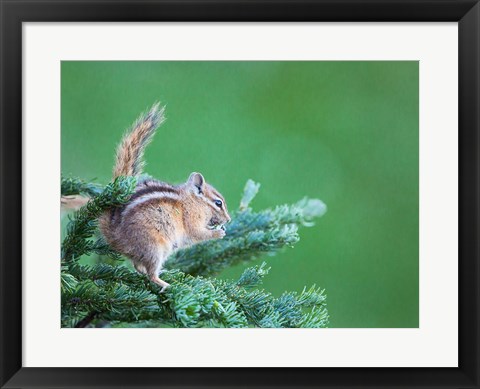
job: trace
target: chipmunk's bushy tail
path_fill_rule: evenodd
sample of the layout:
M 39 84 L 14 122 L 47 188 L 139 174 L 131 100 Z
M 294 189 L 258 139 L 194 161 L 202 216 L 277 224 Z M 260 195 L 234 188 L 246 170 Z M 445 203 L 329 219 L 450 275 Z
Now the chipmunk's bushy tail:
M 156 130 L 165 120 L 164 111 L 164 107 L 161 107 L 159 103 L 155 103 L 147 113 L 141 115 L 133 125 L 131 129 L 125 134 L 117 149 L 116 158 L 113 174 L 113 178 L 120 176 L 137 176 L 142 173 L 144 166 L 143 156 L 145 148 L 151 140 Z

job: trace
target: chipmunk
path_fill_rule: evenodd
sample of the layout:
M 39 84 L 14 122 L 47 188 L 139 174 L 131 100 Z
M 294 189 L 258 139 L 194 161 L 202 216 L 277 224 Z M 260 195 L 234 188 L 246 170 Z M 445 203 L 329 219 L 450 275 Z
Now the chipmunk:
M 151 281 L 162 287 L 162 292 L 168 287 L 168 283 L 158 277 L 166 258 L 176 250 L 200 242 L 213 239 L 222 239 L 225 235 L 225 224 L 231 220 L 224 197 L 212 186 L 208 184 L 200 173 L 193 172 L 185 183 L 176 186 L 153 179 L 139 179 L 135 191 L 125 205 L 109 210 L 99 218 L 99 227 L 107 242 L 116 250 L 130 259 L 137 271 L 148 276 Z M 144 166 L 143 157 L 144 151 L 157 129 L 164 121 L 164 107 L 160 108 L 159 104 L 155 104 L 148 113 L 139 117 L 131 129 L 123 138 L 117 149 L 113 177 L 126 176 L 140 176 Z

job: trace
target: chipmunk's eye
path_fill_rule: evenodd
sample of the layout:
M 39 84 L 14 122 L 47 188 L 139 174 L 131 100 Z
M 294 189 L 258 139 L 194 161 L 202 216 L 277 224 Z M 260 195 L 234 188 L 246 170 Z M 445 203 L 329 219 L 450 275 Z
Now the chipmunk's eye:
M 215 200 L 215 202 L 214 202 L 217 207 L 221 208 L 223 203 L 222 202 L 221 200 Z

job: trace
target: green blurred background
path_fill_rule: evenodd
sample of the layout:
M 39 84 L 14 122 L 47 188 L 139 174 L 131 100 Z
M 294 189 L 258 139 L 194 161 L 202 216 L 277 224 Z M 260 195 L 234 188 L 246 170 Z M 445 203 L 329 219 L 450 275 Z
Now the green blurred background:
M 191 171 L 199 171 L 224 194 L 230 209 L 237 207 L 244 184 L 249 177 L 263 185 L 252 206 L 257 209 L 294 202 L 305 196 L 323 199 L 329 210 L 313 227 L 300 230 L 301 239 L 295 248 L 266 259 L 272 269 L 263 286 L 277 295 L 286 290 L 299 290 L 314 283 L 326 289 L 331 327 L 419 327 L 418 211 L 419 183 L 418 168 L 419 72 L 418 61 L 321 62 L 80 62 L 64 61 L 61 66 L 62 136 L 62 173 L 102 183 L 109 181 L 113 163 L 114 150 L 126 128 L 156 100 L 167 105 L 167 119 L 146 152 L 147 172 L 159 179 L 174 183 L 185 181 Z M 245 266 L 239 266 L 223 272 L 220 277 L 232 278 L 239 275 Z

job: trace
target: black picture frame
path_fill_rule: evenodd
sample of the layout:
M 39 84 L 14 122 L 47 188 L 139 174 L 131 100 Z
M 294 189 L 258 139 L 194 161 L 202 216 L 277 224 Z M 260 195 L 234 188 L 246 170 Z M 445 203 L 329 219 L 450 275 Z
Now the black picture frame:
M 478 0 L 339 0 L 333 1 L 311 0 L 130 0 L 117 1 L 65 0 L 0 0 L 1 24 L 1 93 L 0 116 L 1 120 L 0 211 L 1 228 L 0 333 L 1 340 L 0 382 L 1 388 L 67 388 L 74 387 L 97 388 L 116 387 L 209 388 L 213 387 L 246 388 L 281 387 L 285 388 L 308 387 L 328 388 L 407 387 L 479 388 L 479 248 L 478 241 L 479 203 L 480 41 L 480 6 Z M 459 34 L 459 249 L 459 368 L 162 368 L 22 368 L 22 94 L 22 22 L 38 22 L 119 22 L 183 21 L 359 21 L 458 22 Z

